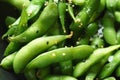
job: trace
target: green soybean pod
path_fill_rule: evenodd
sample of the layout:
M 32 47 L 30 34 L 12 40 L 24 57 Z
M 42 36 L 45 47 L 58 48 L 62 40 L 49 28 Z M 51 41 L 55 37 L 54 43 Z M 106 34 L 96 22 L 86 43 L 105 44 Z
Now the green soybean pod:
M 115 11 L 114 14 L 115 20 L 118 22 L 120 22 L 120 11 Z
M 31 1 L 30 2 L 30 3 L 28 7 L 27 6 L 26 11 L 28 15 L 28 20 L 32 19 L 35 15 L 37 15 L 39 11 L 42 7 L 44 4 L 46 0 L 33 0 Z M 14 23 L 9 26 L 10 27 L 12 27 L 18 25 L 18 24 L 20 20 L 20 16 Z M 9 0 L 9 1 L 10 1 L 11 0 Z
M 71 76 L 65 75 L 50 75 L 48 76 L 44 79 L 42 80 L 77 80 L 77 79 Z
M 72 5 L 68 3 L 68 11 L 73 20 L 75 21 L 75 17 L 73 9 L 73 7 L 71 6 Z
M 87 58 L 93 51 L 94 50 L 91 46 L 87 45 L 82 45 L 80 46 L 72 47 L 68 47 L 60 48 L 46 52 L 41 54 L 35 58 L 30 62 L 28 64 L 25 69 L 26 70 L 38 68 L 42 68 L 50 65 L 51 64 L 64 61 L 73 60 L 74 59 L 78 59 L 82 60 Z
M 28 16 L 25 10 L 26 8 L 25 7 L 22 9 L 20 21 L 17 27 L 17 29 L 16 27 L 14 31 L 13 31 L 15 36 L 16 35 L 17 35 L 21 33 L 27 29 L 29 27 L 27 26 L 28 18 L 27 20 Z M 6 56 L 20 49 L 20 48 L 23 44 L 16 42 L 10 42 L 6 48 L 3 55 Z
M 20 49 L 15 57 L 13 64 L 13 66 L 15 73 L 19 73 L 23 71 L 26 65 L 35 57 L 39 54 L 45 51 L 52 46 L 62 41 L 63 41 L 68 38 L 71 38 L 72 35 L 71 34 L 69 35 L 62 35 L 50 36 L 37 38 L 33 40 L 24 46 Z
M 72 3 L 71 2 L 76 5 L 83 6 L 85 5 L 86 0 L 70 0 L 72 1 L 68 3 Z
M 99 5 L 97 10 L 95 11 L 90 19 L 89 23 L 93 22 L 95 20 L 101 15 L 104 10 L 106 6 L 106 0 L 100 0 L 100 5 Z
M 94 51 L 85 62 L 81 62 L 76 65 L 73 72 L 73 76 L 75 77 L 79 77 L 83 75 L 91 66 L 100 61 L 100 60 L 108 55 L 110 55 L 112 51 L 116 50 L 116 49 L 120 48 L 120 45 L 113 45 L 115 46 L 111 46 L 104 48 L 99 48 L 95 50 Z
M 37 70 L 31 70 L 24 72 L 24 77 L 25 75 L 26 80 L 37 80 L 36 71 Z
M 102 23 L 103 21 L 103 28 L 104 26 L 103 32 L 103 36 L 105 40 L 108 44 L 113 45 L 117 44 L 117 35 L 114 25 L 114 18 L 112 13 L 108 11 L 107 11 L 104 16 L 103 19 Z M 111 34 L 112 34 L 112 35 L 111 36 Z
M 59 16 L 62 28 L 64 33 L 66 33 L 65 25 L 65 21 L 66 11 L 67 5 L 66 7 L 66 2 L 62 1 L 60 1 L 59 3 L 58 1 L 58 6 Z
M 112 75 L 112 74 L 115 70 L 118 65 L 120 64 L 120 59 L 119 61 L 120 55 L 120 50 L 118 50 L 113 56 L 113 60 L 110 62 L 104 65 L 99 75 L 100 79 L 103 79 Z
M 102 59 L 97 63 L 90 67 L 91 68 L 87 71 L 89 72 L 86 72 L 85 80 L 94 80 L 97 76 L 99 73 L 101 69 L 108 60 L 108 57 L 111 55 L 107 55 L 106 57 Z
M 86 4 L 85 5 L 81 11 L 76 15 L 76 19 L 74 23 L 73 21 L 70 26 L 70 29 L 74 31 L 78 31 L 82 28 L 88 25 L 91 17 L 92 17 L 94 12 L 97 11 L 98 7 L 95 6 L 101 5 L 100 4 L 100 0 L 95 1 L 97 0 L 87 0 Z
M 82 36 L 78 42 L 77 40 L 77 45 L 84 44 L 89 44 L 90 40 L 90 36 L 91 37 L 97 32 L 98 28 L 98 24 L 96 22 L 92 22 L 94 23 L 90 23 L 86 28 L 85 31 L 85 35 L 83 35 L 83 38 Z
M 110 11 L 114 12 L 117 8 L 118 7 L 120 7 L 118 4 L 120 4 L 117 2 L 120 2 L 119 0 L 113 0 L 115 1 L 111 0 L 106 0 L 106 8 Z
M 28 42 L 32 40 L 45 34 L 50 27 L 54 25 L 58 17 L 58 9 L 56 4 L 54 3 L 49 3 L 44 9 L 40 15 L 41 16 L 37 19 L 38 20 L 34 22 L 27 30 L 20 34 L 14 37 L 10 37 L 10 39 L 9 37 L 10 41 L 19 42 Z M 54 11 L 54 15 L 53 13 Z
M 3 55 L 6 56 L 7 56 L 18 50 L 19 50 L 22 45 L 22 44 L 15 42 L 10 42 L 7 46 L 5 50 Z
M 108 77 L 102 80 L 116 80 L 116 78 L 112 76 L 110 77 Z
M 18 52 L 15 52 L 2 59 L 1 63 L 0 64 L 4 69 L 8 69 L 8 70 L 13 68 L 13 61 L 17 53 Z

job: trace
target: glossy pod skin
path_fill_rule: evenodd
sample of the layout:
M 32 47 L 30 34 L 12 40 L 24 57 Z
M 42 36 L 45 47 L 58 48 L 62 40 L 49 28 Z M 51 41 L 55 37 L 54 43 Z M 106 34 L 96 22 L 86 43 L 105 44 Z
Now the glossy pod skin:
M 37 20 L 38 21 L 36 21 L 25 31 L 19 35 L 18 35 L 14 37 L 10 37 L 10 41 L 19 42 L 28 42 L 32 40 L 45 34 L 49 28 L 53 26 L 55 23 L 58 17 L 58 9 L 56 4 L 54 3 L 49 3 L 44 9 L 41 14 Z M 54 11 L 54 15 L 53 13 Z
M 96 6 L 100 5 L 100 0 L 96 0 L 98 1 L 94 0 L 90 1 L 92 0 L 88 0 L 83 8 L 76 16 L 76 21 L 74 22 L 70 25 L 70 29 L 74 31 L 78 31 L 83 27 L 87 26 L 90 20 L 90 19 L 95 11 L 99 8 L 94 6 Z
M 78 59 L 82 60 L 88 57 L 93 51 L 94 50 L 91 46 L 87 45 L 80 45 L 82 46 L 71 47 L 67 47 L 61 48 L 46 52 L 41 54 L 35 58 L 30 62 L 28 64 L 25 69 L 26 70 L 32 69 L 41 68 L 48 66 L 51 64 L 55 63 L 69 60 Z
M 120 50 L 118 50 L 113 56 L 113 60 L 110 62 L 105 64 L 101 71 L 99 75 L 100 79 L 103 79 L 110 76 L 115 70 L 120 63 L 120 59 L 119 61 L 120 55 Z
M 79 42 L 78 40 L 76 44 L 78 45 L 83 44 L 89 44 L 90 40 L 91 35 L 92 36 L 97 32 L 98 28 L 98 24 L 96 22 L 92 22 L 94 23 L 91 23 L 86 27 L 84 36 L 80 38 Z
M 55 35 L 57 36 L 53 36 L 43 37 L 37 38 L 30 42 L 26 45 L 24 46 L 20 49 L 15 57 L 13 64 L 13 66 L 15 73 L 19 73 L 23 71 L 25 66 L 35 57 L 39 54 L 45 51 L 52 46 L 60 42 L 65 40 L 66 39 L 71 37 L 71 35 Z
M 15 28 L 15 30 L 13 29 L 14 31 L 11 31 L 14 32 L 15 35 L 17 35 L 23 32 L 28 28 L 27 22 L 28 22 L 28 16 L 25 10 L 26 8 L 25 7 L 22 9 L 22 12 L 21 12 L 21 18 L 20 18 L 20 21 L 18 25 L 17 28 Z M 21 46 L 24 44 L 22 44 L 17 42 L 10 42 L 6 48 L 4 52 L 4 56 L 6 56 L 20 49 Z M 9 35 L 8 33 L 7 35 Z M 13 28 L 13 27 L 12 27 Z
M 102 80 L 116 80 L 116 78 L 111 76 L 112 77 L 108 77 Z
M 13 68 L 13 61 L 17 53 L 18 52 L 15 52 L 2 59 L 1 63 L 0 64 L 3 68 L 8 70 Z
M 108 57 L 111 55 L 107 55 L 106 57 L 102 59 L 97 63 L 90 67 L 90 68 L 86 74 L 85 79 L 86 80 L 94 80 L 99 74 L 101 70 L 104 65 L 108 60 Z
M 114 24 L 113 14 L 111 12 L 107 11 L 104 16 L 103 19 L 102 23 L 103 21 L 103 28 L 104 26 L 103 32 L 103 36 L 105 40 L 108 44 L 113 45 L 117 44 L 117 34 L 115 29 Z M 111 34 L 112 34 L 112 35 L 111 36 Z
M 71 76 L 63 75 L 52 75 L 48 76 L 44 79 L 42 80 L 77 80 L 77 79 Z
M 83 75 L 91 66 L 98 62 L 103 58 L 110 54 L 111 54 L 111 52 L 119 48 L 120 48 L 120 45 L 113 45 L 115 46 L 110 46 L 106 48 L 99 48 L 95 50 L 94 51 L 85 62 L 81 62 L 76 65 L 73 72 L 73 76 L 75 77 L 79 77 Z
M 117 22 L 120 22 L 120 11 L 115 11 L 114 13 L 115 19 Z
M 59 3 L 58 1 L 58 6 L 59 16 L 62 28 L 64 33 L 66 33 L 65 25 L 65 21 L 66 11 L 67 7 L 65 2 L 64 1 L 60 1 Z
M 28 15 L 28 20 L 29 20 L 35 16 L 36 14 L 37 16 L 37 14 L 44 4 L 46 0 L 33 0 L 31 1 L 30 2 L 30 3 L 28 7 L 27 6 L 26 11 Z M 20 16 L 14 23 L 9 26 L 10 27 L 12 27 L 18 25 L 20 20 Z

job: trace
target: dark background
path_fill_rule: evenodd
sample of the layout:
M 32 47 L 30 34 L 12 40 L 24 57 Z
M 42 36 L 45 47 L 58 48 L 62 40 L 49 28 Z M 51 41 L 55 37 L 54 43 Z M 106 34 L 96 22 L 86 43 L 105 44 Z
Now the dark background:
M 6 27 L 9 27 L 5 25 L 5 20 L 7 16 L 11 16 L 15 18 L 18 18 L 20 14 L 20 11 L 16 11 L 18 10 L 16 9 L 12 6 L 6 3 L 1 3 L 0 1 L 0 63 L 3 57 L 4 59 L 3 54 L 5 49 L 8 43 L 7 40 L 3 39 L 5 40 L 1 39 L 2 35 L 6 32 L 8 28 Z M 24 76 L 20 74 L 19 75 L 15 74 L 14 74 L 13 70 L 9 71 L 4 69 L 1 67 L 0 68 L 0 80 L 25 80 Z

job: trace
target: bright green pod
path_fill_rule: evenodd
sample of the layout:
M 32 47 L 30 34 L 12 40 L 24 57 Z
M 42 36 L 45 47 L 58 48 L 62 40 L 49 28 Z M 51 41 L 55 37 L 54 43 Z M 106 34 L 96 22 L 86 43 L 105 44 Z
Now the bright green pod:
M 2 59 L 1 63 L 0 64 L 4 69 L 12 69 L 13 67 L 13 61 L 17 53 L 18 52 L 15 52 Z
M 50 75 L 48 76 L 44 79 L 42 80 L 77 80 L 77 79 L 71 76 L 63 75 Z
M 71 38 L 72 35 L 71 34 L 69 35 L 62 35 L 50 36 L 37 38 L 33 40 L 24 46 L 20 49 L 15 57 L 13 64 L 14 69 L 15 73 L 18 73 L 23 72 L 24 69 L 27 64 L 35 57 L 39 54 L 45 51 L 51 47 L 52 46 L 62 41 L 63 41 L 68 38 Z
M 25 10 L 26 8 L 25 7 L 22 9 L 20 21 L 18 25 L 15 29 L 16 30 L 12 29 L 14 30 L 13 33 L 14 31 L 14 35 L 17 35 L 25 31 L 28 27 L 27 22 L 28 22 L 28 18 L 27 20 L 28 16 Z M 10 42 L 6 48 L 4 52 L 4 56 L 6 56 L 20 49 L 20 48 L 23 44 L 16 42 Z M 11 27 L 13 28 L 15 26 Z M 9 33 L 8 35 L 10 35 Z M 11 29 L 11 28 L 10 27 L 10 29 Z M 4 35 L 4 37 L 5 37 L 5 36 Z
M 114 18 L 112 13 L 107 11 L 104 16 L 102 21 L 104 29 L 103 30 L 103 36 L 105 40 L 108 44 L 113 45 L 117 44 L 117 35 L 114 25 L 115 27 L 114 22 Z M 112 34 L 112 35 L 111 36 L 111 34 Z
M 56 4 L 54 3 L 49 3 L 44 9 L 41 14 L 37 20 L 38 21 L 36 21 L 25 31 L 19 35 L 15 36 L 16 37 L 12 37 L 8 38 L 11 40 L 9 41 L 20 42 L 28 42 L 38 37 L 42 36 L 47 32 L 50 27 L 54 25 L 58 17 L 58 9 Z M 53 13 L 54 11 L 54 15 Z
M 68 47 L 60 48 L 46 52 L 41 54 L 35 58 L 30 62 L 27 64 L 29 65 L 27 65 L 25 70 L 34 69 L 39 68 L 43 68 L 50 65 L 51 64 L 59 62 L 68 61 L 69 60 L 78 59 L 82 60 L 87 58 L 93 51 L 94 50 L 91 46 L 87 45 L 79 45 L 81 46 L 72 47 Z
M 112 76 L 110 77 L 108 77 L 102 80 L 116 80 L 116 78 Z
M 120 11 L 115 11 L 114 13 L 115 19 L 117 22 L 120 22 Z
M 106 0 L 106 7 L 109 11 L 113 12 L 118 9 L 120 10 L 119 6 L 120 8 L 120 1 L 118 0 Z
M 59 3 L 58 1 L 58 6 L 59 16 L 62 28 L 64 33 L 66 33 L 65 24 L 66 13 L 66 9 L 67 7 L 65 2 L 61 1 Z
M 116 49 L 120 48 L 120 45 L 113 45 L 115 46 L 111 46 L 104 48 L 99 48 L 95 50 L 94 51 L 85 62 L 81 62 L 76 65 L 73 72 L 73 76 L 75 77 L 79 77 L 83 75 L 91 66 L 100 61 L 100 60 L 108 55 L 110 55 L 112 51 L 116 50 Z
M 86 72 L 85 80 L 94 80 L 97 76 L 106 62 L 108 61 L 108 57 L 111 55 L 107 55 L 106 57 L 102 59 L 97 63 L 90 67 L 91 68 L 87 71 L 89 72 Z
M 33 17 L 37 15 L 39 11 L 43 6 L 46 0 L 34 0 L 30 1 L 30 3 L 28 7 L 27 5 L 26 11 L 28 16 L 28 20 L 32 19 Z M 17 26 L 19 24 L 20 20 L 21 15 L 14 23 L 9 26 L 10 27 Z M 26 6 L 25 4 L 24 6 Z M 11 0 L 9 0 L 9 1 L 10 1 Z
M 85 5 L 86 0 L 69 0 L 72 1 L 68 3 L 72 3 L 76 5 L 83 6 Z
M 100 79 L 103 79 L 112 75 L 112 74 L 120 63 L 120 59 L 119 61 L 120 55 L 120 50 L 118 50 L 113 56 L 113 60 L 110 62 L 104 65 L 104 66 L 101 71 L 99 75 Z
M 19 50 L 22 45 L 22 44 L 14 42 L 10 42 L 5 49 L 4 54 L 2 55 L 7 56 L 13 53 L 14 52 Z
M 70 29 L 74 31 L 78 31 L 82 28 L 88 25 L 91 17 L 92 17 L 94 12 L 98 10 L 96 9 L 100 9 L 97 7 L 96 6 L 100 5 L 100 0 L 88 0 L 83 8 L 76 16 L 76 18 L 75 22 L 74 22 L 70 25 Z

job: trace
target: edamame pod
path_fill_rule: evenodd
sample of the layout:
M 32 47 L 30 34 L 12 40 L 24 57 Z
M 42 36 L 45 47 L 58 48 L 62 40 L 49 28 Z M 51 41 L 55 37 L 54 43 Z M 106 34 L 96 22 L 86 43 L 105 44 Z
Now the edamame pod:
M 16 27 L 14 31 L 13 31 L 15 35 L 17 35 L 21 33 L 27 29 L 29 27 L 27 26 L 28 18 L 27 20 L 28 16 L 25 10 L 26 9 L 25 6 L 22 10 L 20 21 L 17 27 L 17 29 Z M 17 42 L 10 42 L 6 48 L 4 52 L 4 56 L 6 56 L 18 50 L 19 50 L 22 45 L 21 43 Z M 13 27 L 12 26 L 12 28 L 13 28 Z
M 65 24 L 65 22 L 66 10 L 67 7 L 65 2 L 61 1 L 59 3 L 58 1 L 58 6 L 59 16 L 62 28 L 64 33 L 66 33 Z
M 115 11 L 114 13 L 115 19 L 117 22 L 120 22 L 120 11 Z
M 13 64 L 13 66 L 15 73 L 19 73 L 23 71 L 21 70 L 24 70 L 25 66 L 35 57 L 39 54 L 45 51 L 52 46 L 60 42 L 65 40 L 66 39 L 71 37 L 73 35 L 69 34 L 71 35 L 58 35 L 54 36 L 42 37 L 35 39 L 27 44 L 27 45 L 24 46 L 20 49 L 15 57 Z
M 47 0 L 32 0 L 29 5 L 26 9 L 26 11 L 28 15 L 28 20 L 29 20 L 35 16 L 37 14 L 44 4 L 44 2 Z M 20 16 L 14 23 L 9 26 L 10 27 L 17 26 L 20 20 Z M 9 1 L 10 1 L 11 0 L 9 0 Z
M 104 16 L 103 19 L 102 23 L 103 21 L 103 28 L 104 26 L 103 32 L 103 36 L 105 40 L 108 44 L 113 45 L 117 44 L 117 34 L 115 30 L 114 24 L 114 20 L 113 15 L 111 12 L 107 11 Z M 111 34 L 112 34 L 112 35 L 111 36 Z
M 1 63 L 0 64 L 3 68 L 8 69 L 12 69 L 13 67 L 13 61 L 15 57 L 15 55 L 18 53 L 16 52 L 13 53 L 2 59 Z
M 37 20 L 37 21 L 32 24 L 28 29 L 19 35 L 15 36 L 16 37 L 12 37 L 8 38 L 11 40 L 9 41 L 20 42 L 28 42 L 32 40 L 45 34 L 50 27 L 54 25 L 58 17 L 58 9 L 56 4 L 54 3 L 49 3 L 44 9 L 41 14 L 40 16 Z M 54 11 L 54 15 L 53 13 Z
M 116 78 L 111 76 L 112 77 L 108 77 L 102 80 L 116 80 Z
M 120 55 L 120 50 L 118 50 L 113 56 L 113 60 L 110 62 L 104 65 L 104 66 L 101 71 L 99 75 L 100 79 L 103 79 L 110 76 L 116 68 L 120 63 L 120 59 L 119 61 Z
M 3 55 L 6 56 L 7 56 L 13 53 L 14 52 L 19 50 L 22 45 L 22 44 L 15 42 L 10 42 L 7 46 L 5 50 Z
M 100 4 L 100 0 L 88 0 L 86 3 L 86 4 L 83 8 L 77 15 L 76 17 L 76 21 L 74 22 L 70 25 L 70 29 L 74 31 L 78 31 L 83 27 L 87 26 L 89 23 L 90 19 L 95 11 L 97 11 L 98 7 L 95 6 L 101 5 Z
M 119 48 L 120 48 L 120 45 L 113 45 L 115 46 L 111 46 L 104 48 L 99 48 L 95 50 L 94 51 L 85 62 L 81 62 L 76 65 L 73 72 L 73 76 L 76 77 L 82 76 L 90 67 L 99 61 L 103 58 L 110 54 L 111 54 L 111 52 Z
M 86 76 L 85 79 L 86 80 L 94 80 L 97 76 L 99 73 L 101 69 L 107 61 L 109 56 L 111 55 L 107 55 L 106 57 L 101 60 L 97 63 L 90 67 L 89 71 L 88 71 Z
M 27 65 L 25 70 L 33 69 L 38 68 L 43 68 L 50 65 L 50 64 L 60 62 L 69 60 L 78 59 L 82 60 L 88 57 L 93 51 L 94 50 L 91 46 L 87 45 L 83 45 L 79 46 L 73 47 L 68 47 L 60 48 L 46 52 L 41 54 L 32 60 L 32 61 L 27 64 L 29 65 Z
M 77 79 L 71 76 L 61 75 L 51 75 L 47 76 L 45 79 L 42 80 L 77 80 Z

